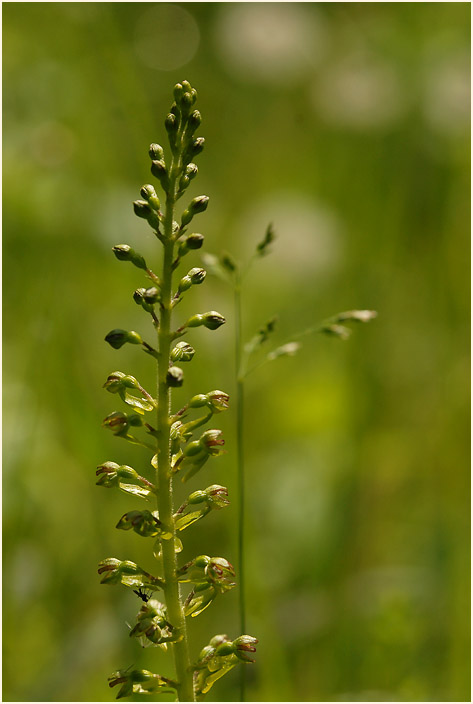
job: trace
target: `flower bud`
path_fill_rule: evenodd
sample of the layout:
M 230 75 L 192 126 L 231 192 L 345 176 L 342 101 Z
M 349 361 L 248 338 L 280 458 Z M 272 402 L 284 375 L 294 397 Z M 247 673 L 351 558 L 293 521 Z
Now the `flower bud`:
M 123 379 L 126 375 L 123 372 L 117 371 L 109 375 L 106 381 L 102 387 L 111 393 L 117 393 L 122 387 L 122 383 Z
M 189 207 L 193 215 L 200 213 L 205 211 L 208 205 L 209 200 L 208 196 L 202 195 L 193 199 Z
M 184 374 L 181 368 L 173 366 L 168 369 L 166 380 L 168 386 L 173 387 L 178 387 L 182 386 L 184 379 Z
M 195 351 L 193 347 L 185 341 L 180 341 L 182 342 L 177 343 L 171 352 L 170 356 L 172 361 L 174 362 L 178 361 L 182 362 L 191 361 L 195 353 Z
M 214 330 L 221 326 L 226 322 L 224 317 L 219 313 L 215 311 L 211 311 L 203 314 L 196 314 L 189 319 L 186 324 L 187 327 L 197 327 L 203 325 L 209 329 Z
M 143 295 L 146 290 L 145 288 L 137 288 L 133 294 L 133 298 L 135 302 L 139 305 L 141 305 L 143 301 Z
M 144 290 L 142 295 L 143 301 L 149 305 L 153 305 L 159 302 L 160 296 L 160 292 L 158 288 L 154 287 L 149 288 Z
M 184 90 L 184 92 L 190 92 L 193 90 L 189 81 L 185 80 L 184 79 L 181 83 Z
M 155 190 L 153 186 L 149 184 L 147 184 L 142 187 L 140 192 L 142 196 L 149 204 L 153 209 L 153 210 L 158 211 L 160 207 L 160 201 Z
M 110 414 L 103 420 L 102 425 L 107 428 L 111 430 L 114 434 L 120 434 L 128 431 L 129 423 L 127 414 L 120 412 L 114 412 Z
M 186 168 L 185 172 L 187 177 L 191 180 L 196 177 L 197 173 L 198 173 L 198 169 L 197 165 L 193 163 L 189 163 Z
M 142 340 L 139 334 L 134 331 L 127 331 L 120 329 L 115 329 L 109 332 L 105 338 L 105 341 L 109 343 L 114 349 L 118 349 L 122 347 L 125 343 L 138 344 L 142 344 Z
M 179 191 L 182 192 L 189 186 L 190 182 L 190 180 L 188 176 L 184 174 L 185 175 L 182 175 L 179 181 Z
M 195 285 L 202 284 L 205 279 L 206 275 L 206 271 L 201 268 L 194 268 L 189 271 L 187 276 L 190 278 L 192 284 Z
M 164 151 L 161 145 L 154 143 L 152 145 L 151 143 L 149 150 L 149 154 L 150 158 L 154 161 L 155 160 L 163 161 L 164 163 Z
M 186 275 L 180 280 L 178 288 L 178 294 L 180 294 L 184 292 L 189 289 L 192 285 L 192 281 L 190 277 Z
M 184 89 L 181 83 L 177 83 L 174 87 L 173 92 L 174 98 L 177 104 L 178 103 L 179 103 L 181 99 L 184 92 Z
M 202 120 L 200 112 L 198 110 L 194 110 L 190 115 L 188 119 L 188 125 L 192 132 L 196 130 L 200 125 Z
M 218 328 L 226 322 L 224 317 L 219 313 L 215 311 L 211 311 L 204 314 L 203 315 L 204 320 L 203 321 L 204 326 L 211 330 L 214 330 Z
M 205 139 L 202 137 L 198 137 L 190 143 L 187 148 L 184 156 L 184 160 L 188 162 L 192 161 L 194 157 L 203 151 L 204 147 Z
M 168 175 L 164 161 L 158 160 L 152 160 L 151 170 L 152 174 L 158 179 L 164 191 L 167 191 L 169 184 L 169 179 Z
M 130 261 L 137 267 L 142 269 L 147 270 L 147 266 L 144 258 L 127 244 L 121 244 L 113 247 L 113 251 L 118 260 L 125 261 Z
M 174 136 L 178 129 L 178 120 L 175 115 L 171 111 L 167 116 L 164 123 L 166 130 L 170 136 Z
M 185 255 L 189 250 L 196 250 L 201 248 L 204 240 L 204 236 L 198 233 L 193 233 L 189 235 L 180 243 L 178 253 L 180 257 Z
M 134 210 L 135 214 L 140 217 L 144 219 L 148 219 L 152 214 L 150 207 L 146 201 L 142 200 L 138 200 L 133 202 Z

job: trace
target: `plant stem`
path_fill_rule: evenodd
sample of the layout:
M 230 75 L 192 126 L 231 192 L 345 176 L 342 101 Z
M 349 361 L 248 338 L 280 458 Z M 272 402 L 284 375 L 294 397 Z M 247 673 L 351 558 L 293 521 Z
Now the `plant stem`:
M 179 157 L 172 160 L 170 171 L 170 183 L 166 201 L 166 209 L 164 225 L 164 251 L 161 284 L 161 313 L 158 334 L 159 357 L 158 361 L 157 460 L 158 509 L 160 519 L 171 535 L 170 539 L 161 541 L 164 578 L 164 593 L 166 601 L 168 619 L 172 624 L 178 640 L 172 643 L 172 647 L 178 684 L 177 689 L 179 701 L 195 701 L 192 673 L 190 669 L 190 663 L 186 624 L 177 575 L 177 563 L 175 549 L 175 524 L 173 516 L 173 502 L 170 451 L 170 406 L 171 394 L 167 379 L 167 374 L 170 363 L 170 353 L 172 338 L 171 323 L 172 265 L 174 254 L 174 245 L 172 229 L 176 196 L 176 183 L 179 167 Z
M 238 495 L 238 554 L 239 576 L 239 602 L 240 632 L 245 635 L 246 631 L 245 583 L 244 543 L 245 535 L 245 487 L 244 464 L 244 437 L 243 432 L 244 410 L 244 379 L 241 368 L 242 356 L 241 311 L 241 281 L 239 268 L 236 275 L 234 295 L 235 333 L 236 388 L 237 394 L 236 400 L 237 418 L 236 430 L 237 440 L 237 469 L 239 490 Z M 240 670 L 240 701 L 244 703 L 246 684 L 245 677 L 246 673 L 244 666 Z

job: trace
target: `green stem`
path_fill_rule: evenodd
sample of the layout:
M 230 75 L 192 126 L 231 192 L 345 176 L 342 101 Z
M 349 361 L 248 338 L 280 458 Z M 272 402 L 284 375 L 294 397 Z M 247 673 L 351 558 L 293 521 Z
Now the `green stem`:
M 238 554 L 239 576 L 239 601 L 240 631 L 242 635 L 246 633 L 245 583 L 244 541 L 245 537 L 245 486 L 244 463 L 244 437 L 243 432 L 244 410 L 244 379 L 241 368 L 242 358 L 241 309 L 241 280 L 239 271 L 237 269 L 234 294 L 235 337 L 236 390 L 237 394 L 236 402 L 237 416 L 236 430 L 237 442 L 238 504 Z M 241 667 L 240 672 L 240 701 L 245 702 L 246 677 L 245 667 Z
M 175 549 L 175 538 L 176 532 L 174 519 L 170 447 L 170 428 L 171 424 L 170 411 L 171 392 L 167 382 L 167 374 L 170 363 L 172 336 L 171 326 L 172 266 L 174 255 L 174 243 L 172 229 L 176 196 L 176 183 L 179 170 L 180 151 L 178 156 L 172 160 L 170 170 L 170 185 L 166 200 L 166 211 L 164 225 L 164 251 L 161 282 L 161 312 L 158 339 L 159 357 L 158 362 L 157 461 L 158 508 L 160 519 L 171 535 L 171 539 L 161 541 L 163 570 L 165 583 L 164 588 L 168 618 L 174 628 L 174 632 L 179 638 L 172 646 L 178 684 L 177 689 L 179 701 L 195 701 L 192 673 L 190 669 L 190 663 L 186 623 L 177 575 L 177 563 Z

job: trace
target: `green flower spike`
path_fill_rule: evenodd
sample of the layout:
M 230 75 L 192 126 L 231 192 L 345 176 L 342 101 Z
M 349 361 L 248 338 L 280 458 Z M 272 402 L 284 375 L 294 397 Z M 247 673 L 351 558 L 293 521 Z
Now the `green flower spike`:
M 195 667 L 191 665 L 186 616 L 196 616 L 209 606 L 216 597 L 235 586 L 233 566 L 224 558 L 201 555 L 181 567 L 178 555 L 183 549 L 180 533 L 211 512 L 229 506 L 227 487 L 216 484 L 193 491 L 176 511 L 174 504 L 176 473 L 181 470 L 184 482 L 198 472 L 209 458 L 223 453 L 224 440 L 220 430 L 211 428 L 195 438 L 195 431 L 228 408 L 229 395 L 217 389 L 195 396 L 179 410 L 173 410 L 173 390 L 185 382 L 180 363 L 192 361 L 195 349 L 186 341 L 177 342 L 187 328 L 202 327 L 215 330 L 226 322 L 224 316 L 214 310 L 197 314 L 187 313 L 188 322 L 177 329 L 173 316 L 175 306 L 182 301 L 184 292 L 205 282 L 206 270 L 196 265 L 178 276 L 175 272 L 183 256 L 203 246 L 203 234 L 186 231 L 194 216 L 207 210 L 209 198 L 204 195 L 194 197 L 186 207 L 178 208 L 178 202 L 199 172 L 195 157 L 204 149 L 204 137 L 195 136 L 203 118 L 196 106 L 197 92 L 187 80 L 174 86 L 174 100 L 164 121 L 170 148 L 166 153 L 160 144 L 152 143 L 149 148 L 151 172 L 156 182 L 142 185 L 139 198 L 133 202 L 134 213 L 149 224 L 163 249 L 159 276 L 149 269 L 144 257 L 127 244 L 117 245 L 112 249 L 117 260 L 130 262 L 143 271 L 150 285 L 137 287 L 132 298 L 149 316 L 157 338 L 156 349 L 133 330 L 112 329 L 104 339 L 116 350 L 127 344 L 138 345 L 154 359 L 156 399 L 133 376 L 117 370 L 109 375 L 104 384 L 107 391 L 118 396 L 128 407 L 129 413 L 116 410 L 104 418 L 103 425 L 115 435 L 150 452 L 149 459 L 153 473 L 153 483 L 129 466 L 107 461 L 96 468 L 96 484 L 105 488 L 115 488 L 138 499 L 153 500 L 154 505 L 144 509 L 129 506 L 116 525 L 117 529 L 151 539 L 150 551 L 157 561 L 160 576 L 154 576 L 134 562 L 110 557 L 100 562 L 98 569 L 102 584 L 121 584 L 131 589 L 143 602 L 129 633 L 143 647 L 153 646 L 172 650 L 175 672 L 174 680 L 147 670 L 130 668 L 113 672 L 109 678 L 109 687 L 118 687 L 117 699 L 146 694 L 157 700 L 174 691 L 177 702 L 192 702 L 201 697 L 223 673 L 254 650 L 255 639 L 245 635 L 233 643 L 225 635 L 212 639 Z M 186 599 L 181 596 L 179 582 L 191 583 L 192 587 Z M 227 255 L 226 273 L 230 276 L 237 274 Z M 148 593 L 160 589 L 163 594 L 163 604 Z M 146 412 L 153 412 L 151 423 L 143 421 Z M 148 442 L 132 434 L 135 427 L 145 438 Z

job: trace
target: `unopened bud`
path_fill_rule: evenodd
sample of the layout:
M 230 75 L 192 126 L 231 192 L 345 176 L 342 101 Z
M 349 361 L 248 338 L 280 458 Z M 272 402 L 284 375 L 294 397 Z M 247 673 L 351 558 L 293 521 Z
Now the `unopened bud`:
M 149 184 L 145 184 L 141 189 L 140 193 L 142 196 L 149 204 L 153 209 L 153 210 L 158 211 L 160 207 L 160 201 L 158 197 L 154 187 Z
M 181 83 L 177 83 L 174 87 L 173 94 L 175 99 L 178 104 L 184 92 L 184 89 Z
M 158 160 L 152 160 L 151 170 L 152 174 L 160 181 L 162 188 L 166 191 L 169 185 L 169 179 L 168 175 L 164 161 Z
M 184 374 L 182 369 L 176 366 L 171 366 L 168 370 L 166 380 L 167 384 L 171 387 L 178 387 L 182 386 L 184 379 Z
M 109 332 L 105 338 L 105 341 L 109 343 L 114 349 L 118 349 L 122 347 L 125 343 L 138 344 L 142 344 L 142 339 L 140 335 L 134 331 L 128 331 L 120 329 L 115 329 Z
M 144 258 L 127 244 L 121 244 L 113 247 L 113 251 L 116 257 L 121 261 L 130 261 L 137 267 L 142 269 L 147 270 L 147 266 Z
M 138 200 L 133 202 L 134 210 L 135 214 L 139 217 L 146 219 L 150 217 L 152 212 L 147 202 L 142 200 Z
M 196 176 L 198 172 L 198 168 L 196 164 L 192 163 L 189 163 L 186 168 L 186 175 L 191 181 Z
M 186 275 L 180 280 L 178 288 L 178 294 L 180 294 L 184 292 L 189 289 L 192 285 L 192 281 L 190 277 Z
M 122 387 L 122 382 L 126 375 L 123 372 L 117 371 L 109 375 L 106 381 L 102 387 L 111 393 L 117 393 Z
M 204 319 L 203 323 L 208 329 L 213 330 L 217 329 L 226 322 L 224 317 L 219 313 L 215 311 L 211 311 L 202 315 Z
M 178 252 L 179 256 L 183 256 L 190 250 L 196 250 L 201 248 L 204 240 L 204 235 L 197 233 L 192 233 L 185 238 L 180 244 Z
M 189 271 L 187 275 L 190 279 L 193 285 L 197 285 L 202 283 L 205 279 L 206 275 L 206 271 L 201 268 L 194 268 Z
M 143 295 L 146 290 L 145 288 L 137 288 L 133 294 L 133 298 L 135 302 L 139 305 L 141 305 L 143 301 Z
M 181 217 L 181 225 L 184 226 L 190 223 L 193 217 L 197 214 L 205 211 L 208 205 L 209 199 L 207 196 L 203 195 L 197 197 L 193 199 L 187 209 L 183 213 Z
M 180 106 L 184 115 L 187 115 L 189 111 L 193 104 L 193 100 L 192 95 L 190 92 L 184 92 L 180 100 Z
M 191 361 L 195 353 L 194 349 L 191 345 L 184 341 L 180 341 L 182 342 L 177 343 L 171 352 L 170 357 L 173 362 L 180 361 L 180 362 Z
M 167 131 L 169 135 L 173 135 L 177 132 L 178 126 L 178 121 L 176 117 L 173 113 L 169 113 L 166 118 L 164 123 L 166 130 Z
M 209 329 L 213 330 L 216 329 L 225 323 L 225 318 L 219 313 L 215 311 L 211 311 L 203 314 L 196 314 L 189 319 L 186 324 L 186 327 L 197 327 L 203 325 Z
M 202 120 L 200 112 L 198 110 L 194 110 L 191 114 L 188 119 L 188 124 L 189 128 L 193 131 L 199 127 L 201 123 Z
M 127 414 L 120 412 L 114 412 L 110 414 L 103 420 L 102 425 L 107 428 L 111 430 L 115 434 L 120 434 L 127 431 L 129 424 L 128 418 Z
M 152 160 L 157 160 L 164 161 L 164 151 L 161 145 L 154 143 L 150 145 L 149 151 L 149 155 Z
M 159 300 L 160 296 L 160 292 L 158 288 L 154 287 L 149 288 L 144 290 L 142 296 L 144 302 L 150 305 L 156 304 Z
M 202 152 L 204 148 L 205 141 L 204 137 L 198 137 L 190 144 L 185 153 L 190 157 L 190 160 Z

